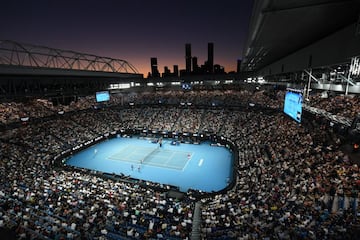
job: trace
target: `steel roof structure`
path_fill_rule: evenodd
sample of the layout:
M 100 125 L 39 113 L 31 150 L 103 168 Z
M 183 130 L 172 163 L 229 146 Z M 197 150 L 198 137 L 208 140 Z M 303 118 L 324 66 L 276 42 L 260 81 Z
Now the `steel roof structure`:
M 65 50 L 29 44 L 24 44 L 8 40 L 0 40 L 0 66 L 7 66 L 42 69 L 48 69 L 84 71 L 120 73 L 125 73 L 138 74 L 138 70 L 130 63 L 124 60 L 98 56 L 91 54 L 77 52 L 69 50 Z
M 247 71 L 258 71 L 267 66 L 328 36 L 350 25 L 359 21 L 360 4 L 360 0 L 255 0 L 249 28 L 249 32 L 247 41 L 244 51 L 245 55 L 242 64 L 242 70 Z

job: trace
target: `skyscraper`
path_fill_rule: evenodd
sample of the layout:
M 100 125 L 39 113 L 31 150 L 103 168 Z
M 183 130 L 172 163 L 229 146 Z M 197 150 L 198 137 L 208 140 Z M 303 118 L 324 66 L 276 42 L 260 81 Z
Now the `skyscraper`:
M 163 71 L 162 77 L 167 77 L 171 76 L 171 73 L 169 68 L 167 67 L 169 66 L 164 66 L 164 73 Z
M 214 44 L 212 43 L 208 43 L 208 53 L 207 68 L 209 69 L 207 69 L 209 73 L 213 73 L 214 71 Z
M 237 73 L 240 73 L 241 69 L 241 65 L 242 61 L 243 60 L 239 59 L 237 61 Z
M 186 43 L 185 46 L 185 53 L 186 69 L 186 73 L 191 73 L 191 64 L 192 60 L 191 53 L 191 45 L 190 43 Z
M 192 69 L 193 73 L 197 73 L 198 71 L 199 66 L 198 65 L 197 61 L 197 57 L 192 57 Z
M 152 77 L 160 77 L 160 74 L 158 70 L 157 58 L 153 57 L 151 59 L 151 73 Z
M 179 76 L 179 72 L 178 65 L 173 65 L 173 72 L 174 76 L 178 77 Z

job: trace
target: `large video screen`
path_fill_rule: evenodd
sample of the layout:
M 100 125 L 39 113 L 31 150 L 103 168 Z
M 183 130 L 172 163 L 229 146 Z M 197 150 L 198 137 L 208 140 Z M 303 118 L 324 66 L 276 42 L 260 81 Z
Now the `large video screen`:
M 287 91 L 285 95 L 284 109 L 284 113 L 288 115 L 296 121 L 300 123 L 301 122 L 302 108 L 303 96 L 301 92 Z
M 183 82 L 181 85 L 182 89 L 185 90 L 191 90 L 192 88 L 190 83 Z
M 110 100 L 110 96 L 109 91 L 102 91 L 100 92 L 96 92 L 96 102 L 105 102 Z

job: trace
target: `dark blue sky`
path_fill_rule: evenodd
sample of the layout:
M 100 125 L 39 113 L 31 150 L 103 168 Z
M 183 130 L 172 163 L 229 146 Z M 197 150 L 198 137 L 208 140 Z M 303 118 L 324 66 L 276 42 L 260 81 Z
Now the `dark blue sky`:
M 226 71 L 236 70 L 236 60 L 242 57 L 243 48 L 246 40 L 248 27 L 252 6 L 252 0 L 224 0 L 220 1 L 190 0 L 175 1 L 157 0 L 97 0 L 80 1 L 76 0 L 37 0 L 33 1 L 23 0 L 7 0 L 0 3 L 1 12 L 0 17 L 0 39 L 14 40 L 20 42 L 76 51 L 127 60 L 146 76 L 150 69 L 150 57 L 158 57 L 159 72 L 163 72 L 163 67 L 168 66 L 171 70 L 173 65 L 179 65 L 179 69 L 185 68 L 185 43 L 192 43 L 192 55 L 198 57 L 198 63 L 203 64 L 207 57 L 207 42 L 214 42 L 214 62 L 224 66 Z

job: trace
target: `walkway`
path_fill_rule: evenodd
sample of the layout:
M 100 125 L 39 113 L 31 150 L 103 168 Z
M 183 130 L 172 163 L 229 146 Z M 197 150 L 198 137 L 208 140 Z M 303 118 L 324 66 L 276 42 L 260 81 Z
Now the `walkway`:
M 195 207 L 193 219 L 192 232 L 191 236 L 191 240 L 200 240 L 201 238 L 201 230 L 200 232 L 201 226 L 201 203 L 199 200 L 197 203 L 196 201 Z

